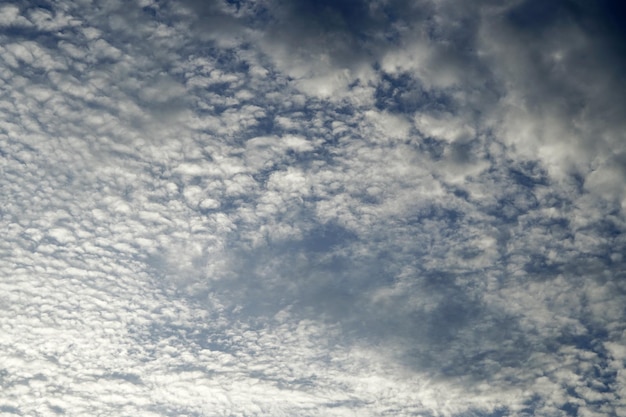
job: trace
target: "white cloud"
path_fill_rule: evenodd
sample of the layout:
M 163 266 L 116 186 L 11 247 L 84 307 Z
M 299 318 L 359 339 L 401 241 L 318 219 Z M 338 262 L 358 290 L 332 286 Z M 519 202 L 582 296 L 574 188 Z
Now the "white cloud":
M 0 321 L 0 411 L 28 415 L 411 415 L 568 414 L 618 414 L 624 410 L 624 323 L 622 279 L 624 239 L 621 126 L 612 115 L 604 126 L 593 109 L 606 95 L 621 109 L 608 81 L 596 89 L 574 83 L 603 73 L 598 66 L 566 77 L 577 55 L 592 48 L 585 29 L 559 22 L 544 48 L 534 37 L 529 44 L 506 16 L 512 9 L 449 10 L 452 3 L 380 4 L 375 17 L 357 2 L 351 12 L 329 4 L 304 23 L 307 1 L 279 7 L 274 3 L 188 2 L 182 12 L 173 3 L 103 2 L 100 8 L 80 2 L 59 2 L 48 9 L 3 7 L 0 12 L 3 96 L 0 121 L 1 194 Z M 226 31 L 201 28 L 193 12 Z M 388 28 L 389 6 L 405 14 Z M 303 27 L 280 28 L 271 18 L 282 24 L 292 18 Z M 562 42 L 567 34 L 577 35 L 572 45 Z M 542 81 L 544 60 L 551 78 Z M 267 26 L 248 19 L 267 17 Z M 340 40 L 335 46 L 318 42 Z
M 3 5 L 0 11 L 0 26 L 4 27 L 17 26 L 17 27 L 24 26 L 30 26 L 31 22 L 23 16 L 21 15 L 20 8 L 16 5 L 7 4 L 9 5 Z

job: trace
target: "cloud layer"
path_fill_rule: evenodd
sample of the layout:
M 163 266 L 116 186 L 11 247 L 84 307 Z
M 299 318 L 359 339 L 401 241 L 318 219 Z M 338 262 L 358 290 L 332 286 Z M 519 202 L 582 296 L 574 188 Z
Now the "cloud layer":
M 0 7 L 0 179 L 2 238 L 0 242 L 0 412 L 21 415 L 251 416 L 256 415 L 523 416 L 620 416 L 626 414 L 624 276 L 626 269 L 625 164 L 622 30 L 615 20 L 624 13 L 609 2 L 511 2 L 299 1 L 138 1 L 13 2 Z

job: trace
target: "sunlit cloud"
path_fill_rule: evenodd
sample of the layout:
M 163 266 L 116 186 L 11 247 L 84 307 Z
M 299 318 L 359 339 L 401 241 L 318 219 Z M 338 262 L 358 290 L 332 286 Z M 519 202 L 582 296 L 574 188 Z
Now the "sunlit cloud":
M 0 412 L 19 415 L 257 416 L 526 416 L 624 415 L 625 312 L 625 164 L 622 30 L 613 22 L 622 9 L 603 4 L 475 1 L 465 4 L 448 1 L 177 1 L 14 2 L 0 7 L 0 219 L 3 236 L 0 240 Z

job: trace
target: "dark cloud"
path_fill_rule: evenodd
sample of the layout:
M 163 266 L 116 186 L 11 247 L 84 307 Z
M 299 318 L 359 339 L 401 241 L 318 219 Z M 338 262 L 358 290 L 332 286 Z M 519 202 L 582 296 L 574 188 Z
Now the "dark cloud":
M 191 10 L 194 14 L 196 29 L 199 33 L 216 34 L 214 35 L 221 38 L 236 37 L 242 31 L 244 27 L 240 21 L 239 16 L 240 6 L 236 3 L 230 3 L 220 0 L 181 0 L 180 3 Z M 174 3 L 174 7 L 178 6 Z

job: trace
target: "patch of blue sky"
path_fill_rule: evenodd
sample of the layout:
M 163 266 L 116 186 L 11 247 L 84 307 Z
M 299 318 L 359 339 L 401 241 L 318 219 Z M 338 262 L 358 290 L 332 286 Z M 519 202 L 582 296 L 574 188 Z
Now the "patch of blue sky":
M 441 112 L 454 111 L 456 104 L 450 93 L 444 90 L 432 89 L 425 89 L 420 80 L 410 73 L 406 72 L 398 74 L 390 74 L 382 72 L 380 81 L 377 85 L 375 94 L 376 106 L 379 110 L 385 110 L 394 113 L 405 114 L 411 116 L 417 112 Z

